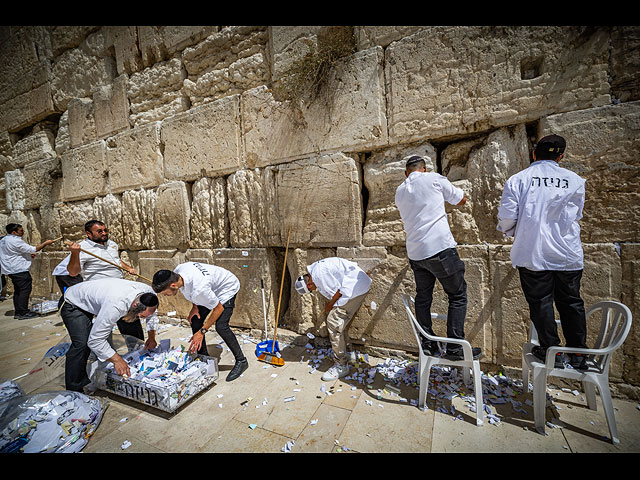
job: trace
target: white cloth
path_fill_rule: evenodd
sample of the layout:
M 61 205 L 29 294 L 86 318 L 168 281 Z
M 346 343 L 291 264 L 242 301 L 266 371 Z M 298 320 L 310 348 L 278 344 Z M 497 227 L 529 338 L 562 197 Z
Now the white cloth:
M 221 267 L 197 262 L 187 262 L 177 266 L 173 271 L 181 276 L 184 282 L 184 286 L 179 289 L 186 299 L 196 305 L 205 307 L 212 310 L 220 303 L 224 303 L 231 299 L 240 289 L 240 283 L 237 277 L 229 271 Z
M 71 255 L 69 254 L 55 267 L 52 273 L 53 276 L 56 276 L 69 275 L 68 268 L 67 270 Z
M 64 295 L 65 301 L 76 307 L 95 315 L 88 341 L 88 346 L 96 355 L 100 361 L 106 361 L 116 353 L 107 341 L 113 327 L 120 319 L 126 315 L 137 296 L 146 293 L 154 293 L 152 287 L 146 284 L 123 279 L 103 278 L 86 282 L 82 282 L 67 288 Z M 147 331 L 156 330 L 158 322 L 157 312 L 145 319 Z
M 335 303 L 334 306 L 343 306 L 351 299 L 364 294 L 368 292 L 371 284 L 371 278 L 354 262 L 338 257 L 330 257 L 315 262 L 307 267 L 307 270 L 311 276 L 314 284 L 316 285 L 318 292 L 328 299 L 331 300 L 339 289 L 341 296 Z
M 123 279 L 124 275 L 122 270 L 84 252 L 80 252 L 79 257 L 81 272 L 84 281 L 93 280 L 103 278 L 116 278 Z M 115 242 L 109 240 L 103 245 L 92 241 L 88 239 L 85 239 L 79 243 L 81 248 L 115 264 L 121 265 L 118 246 Z
M 430 257 L 448 248 L 452 248 L 457 245 L 450 230 L 445 209 L 445 201 L 454 205 L 458 204 L 464 197 L 464 192 L 459 188 L 454 186 L 446 177 L 434 172 L 412 172 L 396 190 L 395 201 L 404 224 L 406 235 L 406 244 L 408 259 L 415 260 L 422 260 Z
M 32 261 L 31 254 L 36 254 L 36 247 L 30 245 L 23 240 L 20 236 L 9 234 L 0 239 L 0 269 L 1 273 L 7 275 L 25 272 L 30 270 Z
M 583 269 L 583 252 L 580 236 L 580 226 L 578 222 L 582 217 L 585 195 L 585 180 L 573 172 L 559 166 L 554 160 L 537 160 L 525 169 L 509 178 L 504 187 L 498 213 L 498 230 L 515 236 L 511 252 L 511 259 L 514 267 L 524 267 L 533 271 L 550 270 L 568 271 Z

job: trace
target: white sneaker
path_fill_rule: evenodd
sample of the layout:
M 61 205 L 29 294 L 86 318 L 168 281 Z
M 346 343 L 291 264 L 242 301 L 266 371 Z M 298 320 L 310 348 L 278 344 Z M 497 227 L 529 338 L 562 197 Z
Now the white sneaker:
M 348 365 L 341 365 L 335 364 L 326 372 L 322 375 L 322 381 L 332 381 L 345 376 L 348 374 L 350 369 Z

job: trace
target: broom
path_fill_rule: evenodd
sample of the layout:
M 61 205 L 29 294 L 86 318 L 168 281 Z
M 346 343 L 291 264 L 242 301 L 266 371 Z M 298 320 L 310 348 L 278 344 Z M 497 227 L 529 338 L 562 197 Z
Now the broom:
M 291 229 L 291 225 L 289 228 L 287 242 L 285 252 L 283 269 L 280 290 L 277 311 L 275 322 L 273 342 L 272 344 L 271 353 L 263 352 L 258 358 L 258 360 L 267 363 L 278 366 L 283 366 L 285 362 L 282 358 L 280 358 L 274 354 L 276 346 L 277 329 L 280 309 L 281 303 L 281 299 L 287 263 L 286 264 Z

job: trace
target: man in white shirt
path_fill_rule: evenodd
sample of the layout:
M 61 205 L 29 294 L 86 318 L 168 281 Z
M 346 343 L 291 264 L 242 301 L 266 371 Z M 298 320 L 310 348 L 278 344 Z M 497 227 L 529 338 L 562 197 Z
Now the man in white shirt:
M 128 323 L 145 319 L 148 338 L 144 348 L 153 349 L 157 346 L 155 337 L 158 321 L 156 313 L 158 298 L 149 285 L 124 279 L 104 278 L 88 282 L 81 282 L 66 289 L 64 296 L 65 300 L 61 310 L 61 316 L 70 336 L 72 343 L 66 355 L 65 372 L 65 384 L 67 390 L 82 392 L 84 386 L 90 383 L 86 369 L 88 357 L 92 350 L 100 362 L 113 362 L 116 373 L 120 375 L 130 375 L 130 370 L 126 361 L 110 346 L 109 340 L 113 327 L 120 321 Z
M 456 247 L 457 245 L 450 230 L 445 209 L 445 201 L 453 205 L 464 205 L 466 198 L 463 191 L 452 184 L 446 177 L 434 172 L 427 172 L 425 160 L 419 155 L 406 156 L 405 181 L 396 189 L 395 202 L 404 224 L 407 253 L 415 277 L 416 287 L 415 309 L 417 319 L 425 331 L 431 335 L 435 335 L 432 328 L 431 309 L 434 288 L 436 279 L 440 282 L 449 300 L 447 319 L 447 338 L 464 339 L 464 326 L 467 304 L 467 286 L 464 278 L 465 266 L 459 257 Z M 455 344 L 447 344 L 445 357 L 454 360 L 463 360 L 462 347 Z M 437 355 L 439 347 L 426 339 L 422 339 L 422 348 L 427 355 Z M 482 354 L 480 348 L 472 348 L 474 358 L 479 358 Z
M 296 291 L 301 294 L 308 293 L 316 290 L 322 295 L 329 300 L 326 304 L 324 310 L 328 314 L 326 320 L 331 342 L 335 365 L 322 375 L 322 380 L 331 381 L 343 377 L 349 373 L 347 345 L 350 343 L 347 331 L 350 322 L 362 304 L 371 284 L 371 278 L 355 263 L 339 257 L 330 257 L 318 261 L 306 267 L 308 272 L 299 277 L 294 284 Z
M 190 344 L 189 351 L 208 356 L 205 335 L 215 323 L 215 329 L 235 357 L 235 364 L 226 378 L 226 381 L 232 381 L 238 378 L 248 367 L 248 361 L 244 355 L 237 339 L 229 325 L 235 304 L 236 295 L 240 288 L 240 283 L 237 277 L 227 270 L 221 267 L 195 262 L 187 262 L 177 266 L 173 271 L 167 270 L 160 270 L 155 273 L 152 280 L 152 287 L 155 292 L 167 296 L 174 296 L 180 291 L 185 298 L 192 303 L 192 308 L 188 316 L 193 334 Z
M 522 288 L 530 310 L 530 317 L 537 331 L 540 345 L 533 353 L 544 362 L 547 347 L 560 345 L 554 313 L 554 302 L 559 313 L 563 332 L 568 347 L 586 348 L 586 321 L 583 301 L 580 295 L 580 284 L 583 268 L 583 253 L 578 222 L 582 217 L 585 195 L 585 180 L 573 172 L 559 166 L 557 162 L 563 157 L 566 146 L 565 139 L 557 135 L 548 135 L 538 141 L 533 154 L 533 161 L 529 167 L 509 178 L 504 187 L 498 214 L 498 230 L 515 239 L 510 254 L 514 268 L 518 269 Z M 584 368 L 584 357 L 570 354 L 570 362 L 574 368 Z M 556 368 L 563 368 L 563 357 L 560 353 L 555 360 Z
M 22 320 L 32 318 L 39 316 L 36 312 L 30 312 L 28 303 L 30 294 L 32 289 L 32 278 L 29 271 L 31 266 L 32 260 L 36 253 L 46 246 L 52 244 L 54 240 L 46 240 L 37 246 L 32 246 L 26 243 L 22 238 L 24 231 L 23 227 L 19 224 L 12 223 L 6 226 L 7 235 L 0 240 L 0 270 L 3 275 L 8 275 L 12 282 L 14 287 L 13 303 L 14 305 L 14 318 Z

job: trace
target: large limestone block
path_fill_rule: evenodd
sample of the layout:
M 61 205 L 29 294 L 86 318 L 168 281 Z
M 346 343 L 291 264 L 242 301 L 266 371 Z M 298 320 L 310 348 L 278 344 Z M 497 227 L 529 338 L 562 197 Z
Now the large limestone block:
M 122 198 L 118 195 L 109 194 L 103 197 L 96 197 L 93 204 L 94 214 L 94 218 L 103 222 L 107 227 L 109 231 L 109 237 L 112 241 L 116 242 L 121 249 L 123 249 L 124 229 L 122 210 Z
M 177 266 L 186 261 L 184 252 L 178 252 L 174 249 L 162 250 L 157 250 L 144 250 L 132 253 L 130 257 L 132 264 L 142 276 L 152 280 L 154 274 L 159 270 L 164 269 L 172 270 Z M 159 315 L 167 315 L 167 313 L 171 313 L 179 318 L 187 318 L 192 306 L 190 302 L 185 299 L 181 292 L 178 292 L 176 296 L 171 297 L 162 295 L 158 295 L 159 301 L 160 302 L 157 311 Z
M 159 186 L 163 181 L 163 158 L 160 140 L 160 123 L 156 122 L 147 126 L 137 128 L 123 132 L 111 137 L 107 141 L 106 159 L 108 167 L 110 189 L 112 193 L 119 193 L 127 190 L 141 187 L 145 188 Z
M 279 166 L 277 176 L 277 199 L 282 242 L 285 243 L 291 226 L 290 242 L 292 246 L 322 247 L 342 245 L 346 246 L 362 244 L 362 206 L 359 165 L 351 158 L 341 153 L 287 163 Z
M 111 57 L 97 55 L 88 48 L 78 47 L 65 51 L 52 62 L 52 84 L 53 98 L 56 108 L 61 112 L 67 109 L 67 105 L 70 99 L 75 98 L 90 97 L 93 89 L 97 87 L 110 84 L 115 76 L 115 69 Z
M 445 202 L 445 211 L 447 216 L 449 227 L 454 238 L 458 244 L 477 244 L 481 243 L 480 232 L 473 214 L 474 211 L 473 188 L 471 181 L 467 180 L 460 180 L 458 181 L 453 181 L 452 184 L 463 191 L 467 200 L 463 206 L 453 205 Z
M 263 169 L 247 170 L 239 170 L 227 178 L 227 190 L 229 205 L 228 211 L 230 228 L 230 241 L 232 246 L 237 247 L 262 246 L 282 246 L 280 219 L 278 215 L 277 190 L 276 181 L 277 167 L 267 167 Z
M 54 137 L 53 133 L 47 130 L 41 130 L 16 142 L 13 149 L 12 158 L 12 162 L 16 167 L 21 168 L 31 163 L 45 159 L 55 157 L 56 153 L 54 149 Z
M 261 285 L 261 279 L 264 283 L 266 312 L 268 329 L 272 333 L 277 308 L 282 262 L 277 254 L 269 249 L 255 248 L 247 249 L 191 249 L 186 251 L 185 261 L 193 261 L 222 267 L 235 275 L 240 280 L 240 289 L 236 296 L 234 310 L 230 324 L 234 326 L 264 330 L 264 320 Z M 284 311 L 281 306 L 281 317 Z M 250 353 L 245 350 L 245 354 Z
M 211 178 L 205 177 L 193 183 L 192 192 L 192 200 L 190 221 L 191 237 L 190 248 L 224 248 L 228 246 L 229 240 L 229 218 L 226 214 L 227 207 L 226 182 L 223 177 Z
M 162 249 L 173 248 L 184 250 L 189 247 L 190 237 L 189 223 L 190 217 L 190 193 L 185 183 L 176 181 L 163 184 L 159 186 L 157 190 L 155 231 L 156 233 L 156 248 Z
M 582 225 L 582 239 L 589 242 L 614 241 L 640 241 L 640 159 L 637 154 L 640 149 L 640 102 L 630 102 L 621 104 L 549 116 L 541 121 L 541 135 L 555 133 L 564 137 L 567 142 L 567 149 L 560 165 L 573 171 L 586 179 L 586 194 Z
M 123 236 L 121 248 L 131 250 L 150 250 L 156 248 L 156 235 L 155 214 L 157 195 L 156 189 L 138 189 L 124 192 L 122 195 L 122 212 Z
M 505 241 L 502 234 L 496 230 L 498 209 L 504 184 L 509 177 L 529 166 L 528 140 L 524 124 L 509 128 L 501 128 L 484 137 L 471 141 L 467 140 L 449 145 L 443 152 L 443 158 L 447 158 L 446 167 L 451 181 L 467 180 L 469 189 L 462 188 L 470 203 L 459 210 L 462 214 L 470 212 L 477 227 L 480 240 L 493 243 L 500 243 Z M 474 241 L 473 232 L 466 230 L 470 233 L 461 235 L 461 240 Z M 457 186 L 465 186 L 465 181 Z
M 53 89 L 50 81 L 17 96 L 11 98 L 0 105 L 0 127 L 3 130 L 16 131 L 20 130 L 46 118 L 51 115 L 62 111 L 54 106 L 53 97 Z
M 634 320 L 640 317 L 640 244 L 636 243 L 624 243 L 620 245 L 621 251 L 622 279 L 622 301 L 630 310 L 634 318 L 629 334 L 622 348 L 625 356 L 623 376 L 625 382 L 636 385 L 640 384 L 640 322 Z
M 489 128 L 529 122 L 551 113 L 581 109 L 610 103 L 608 76 L 608 32 L 606 28 L 560 27 L 474 27 L 442 27 L 428 27 L 387 47 L 385 64 L 389 96 L 389 134 L 391 143 L 411 141 L 424 138 L 434 139 L 482 131 Z
M 129 101 L 127 97 L 127 75 L 121 75 L 114 79 L 112 83 L 96 88 L 93 93 L 94 111 L 97 138 L 103 138 L 129 128 Z
M 61 157 L 63 180 L 63 190 L 62 195 L 65 201 L 70 201 L 91 198 L 108 193 L 108 174 L 106 156 L 106 143 L 101 140 L 84 146 L 72 149 L 64 153 Z
M 186 112 L 167 119 L 162 122 L 162 140 L 164 144 L 165 178 L 172 180 L 194 180 L 203 176 L 213 177 L 228 174 L 242 168 L 240 136 L 239 96 L 233 96 L 194 108 Z
M 11 211 L 16 210 L 23 210 L 25 207 L 25 193 L 24 176 L 22 170 L 16 169 L 17 170 L 7 171 L 4 175 L 5 181 L 6 197 L 7 209 Z
M 362 151 L 387 145 L 387 136 L 382 59 L 382 51 L 379 47 L 357 53 L 338 62 L 328 75 L 325 86 L 318 97 L 303 106 L 296 106 L 275 99 L 269 89 L 263 85 L 242 94 L 243 118 L 243 127 L 247 166 L 252 168 L 290 161 L 314 154 L 339 150 L 346 151 Z
M 357 29 L 358 44 L 359 50 L 378 46 L 386 47 L 392 43 L 417 32 L 424 28 L 423 26 L 399 26 L 380 25 L 376 26 L 358 26 Z
M 130 121 L 132 125 L 137 126 L 160 120 L 187 110 L 189 106 L 187 99 L 182 92 L 183 81 L 186 75 L 181 62 L 179 58 L 175 58 L 161 62 L 131 75 L 128 86 L 128 97 L 131 103 Z
M 217 31 L 219 27 L 215 26 L 138 26 L 138 42 L 144 67 L 147 67 L 167 59 L 172 55 L 200 41 L 209 35 Z
M 638 53 L 640 49 L 640 27 L 631 25 L 622 25 L 612 27 L 611 40 L 611 59 L 612 93 L 614 97 L 624 102 L 636 100 L 640 100 L 640 79 L 637 73 L 640 68 L 640 57 Z
M 66 240 L 70 240 L 78 242 L 86 237 L 84 226 L 86 222 L 95 218 L 93 204 L 94 200 L 83 200 L 83 201 L 63 203 L 61 202 L 54 205 L 58 212 L 59 217 L 61 234 Z
M 55 157 L 31 163 L 24 167 L 23 171 L 25 191 L 25 203 L 24 208 L 29 209 L 38 208 L 43 205 L 47 204 L 51 204 L 59 200 L 61 181 L 57 180 L 61 177 L 61 169 L 60 160 Z
M 98 139 L 96 127 L 94 101 L 88 98 L 71 98 L 67 104 L 67 113 L 69 146 L 73 148 L 90 143 Z
M 269 26 L 269 34 L 272 56 L 272 75 L 274 79 L 280 78 L 282 75 L 295 61 L 316 50 L 318 42 L 317 33 L 323 27 L 317 26 Z
M 107 45 L 113 46 L 113 50 L 115 53 L 115 65 L 118 75 L 125 73 L 130 74 L 141 70 L 143 66 L 141 55 L 138 45 L 138 35 L 136 26 L 111 26 L 106 27 Z
M 363 244 L 369 246 L 391 246 L 395 245 L 404 246 L 406 238 L 403 223 L 395 202 L 395 194 L 398 187 L 405 179 L 405 156 L 414 154 L 422 156 L 426 161 L 428 171 L 433 172 L 437 171 L 437 153 L 431 144 L 427 143 L 409 147 L 394 147 L 374 152 L 364 165 L 363 170 L 364 183 L 369 194 L 366 211 L 366 217 L 363 235 Z

